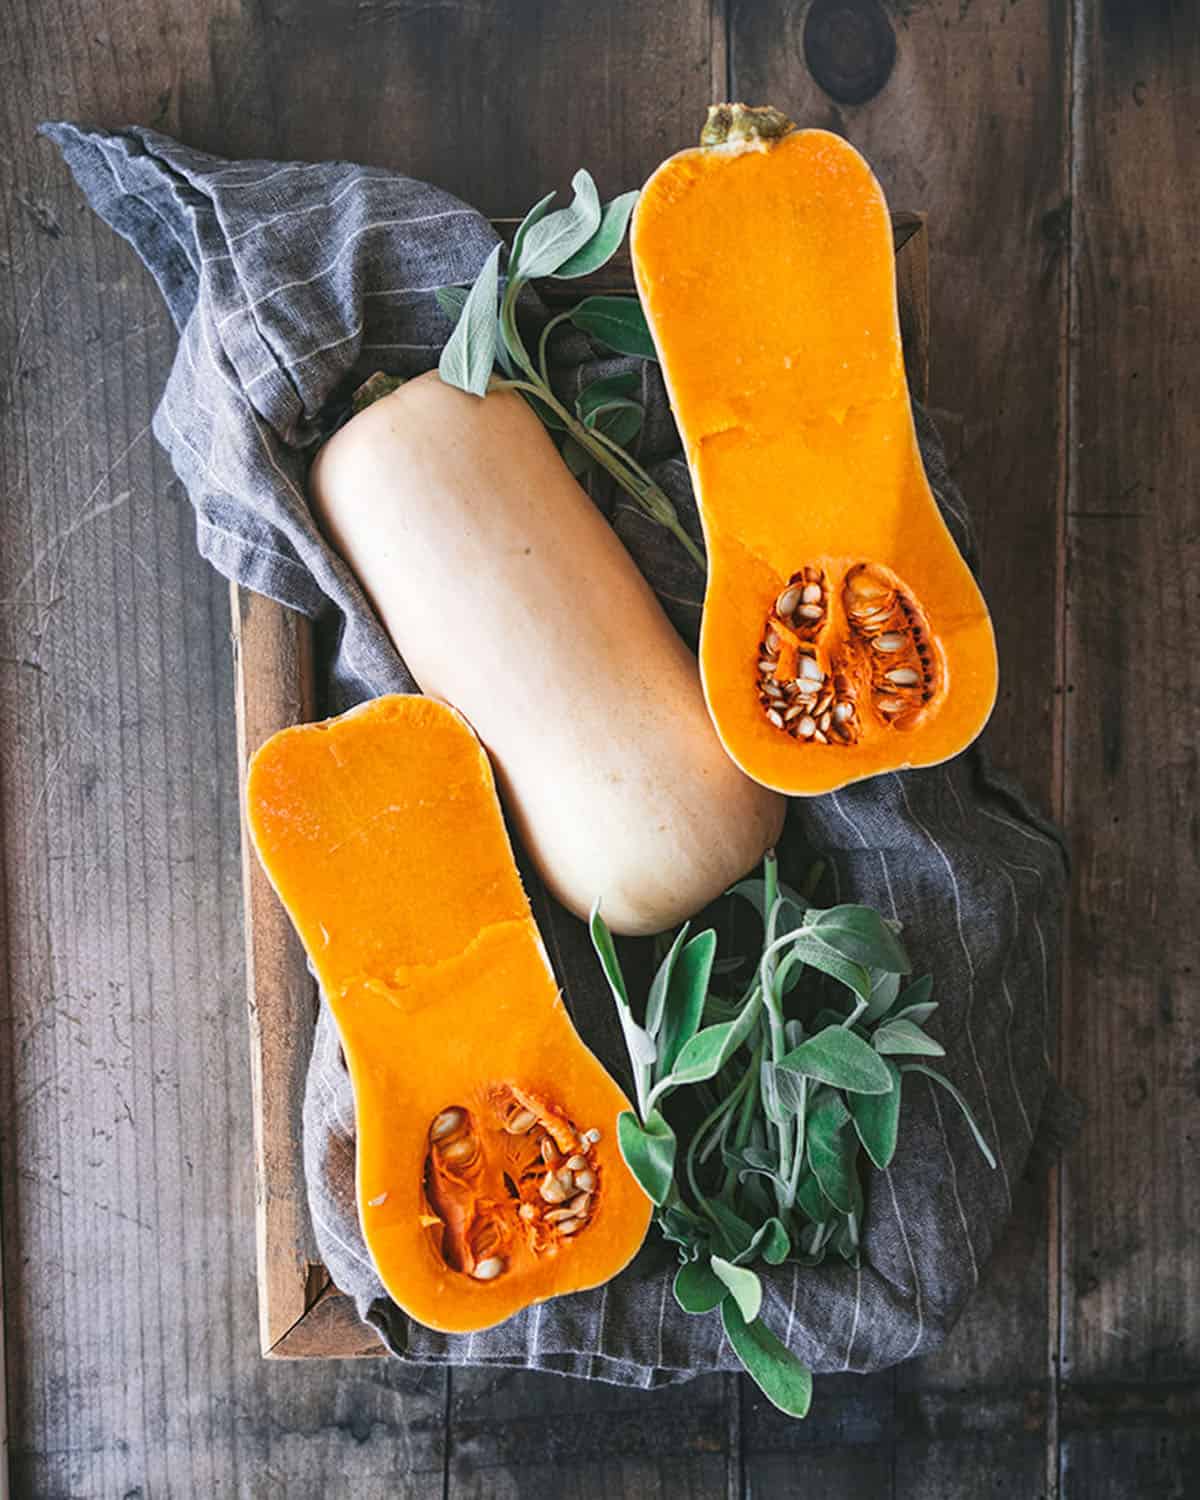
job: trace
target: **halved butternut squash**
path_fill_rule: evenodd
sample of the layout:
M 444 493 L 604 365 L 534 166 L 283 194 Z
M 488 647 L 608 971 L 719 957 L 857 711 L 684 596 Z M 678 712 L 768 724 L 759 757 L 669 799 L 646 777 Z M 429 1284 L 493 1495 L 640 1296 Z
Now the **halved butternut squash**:
M 617 1146 L 616 1117 L 628 1105 L 620 1089 L 578 1037 L 563 1003 L 517 872 L 486 755 L 466 722 L 450 707 L 428 698 L 391 696 L 372 701 L 334 720 L 285 729 L 266 742 L 252 759 L 247 780 L 248 823 L 255 847 L 308 952 L 338 1025 L 356 1102 L 358 1206 L 365 1240 L 388 1292 L 412 1317 L 432 1328 L 458 1333 L 494 1325 L 530 1303 L 605 1283 L 631 1259 L 645 1236 L 652 1207 L 625 1166 Z
M 630 240 L 637 285 L 657 347 L 695 486 L 710 560 L 699 656 L 706 700 L 718 734 L 734 762 L 758 782 L 789 794 L 815 795 L 891 769 L 936 764 L 966 748 L 986 724 L 998 690 L 996 652 L 987 606 L 940 515 L 923 469 L 904 375 L 889 215 L 882 190 L 864 159 L 845 140 L 822 130 L 798 130 L 776 110 L 714 105 L 700 147 L 671 156 L 650 178 L 636 208 Z

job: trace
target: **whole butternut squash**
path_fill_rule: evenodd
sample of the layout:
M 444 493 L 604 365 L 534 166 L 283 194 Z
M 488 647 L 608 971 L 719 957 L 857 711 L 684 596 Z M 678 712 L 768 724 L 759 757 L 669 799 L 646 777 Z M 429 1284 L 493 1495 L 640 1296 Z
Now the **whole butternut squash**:
M 517 872 L 486 755 L 464 720 L 446 705 L 417 696 L 377 699 L 335 720 L 285 729 L 264 744 L 250 763 L 247 781 L 248 824 L 257 853 L 303 941 L 337 1021 L 356 1102 L 358 1207 L 365 1239 L 386 1288 L 400 1306 L 429 1327 L 457 1333 L 491 1326 L 533 1302 L 606 1282 L 633 1257 L 646 1232 L 652 1207 L 622 1162 L 615 1119 L 628 1106 L 621 1091 L 579 1039 L 564 1007 Z
M 697 665 L 613 531 L 568 472 L 536 415 L 514 393 L 469 396 L 430 374 L 411 381 L 353 418 L 321 451 L 312 468 L 309 493 L 326 533 L 357 575 L 422 690 L 463 711 L 487 749 L 516 832 L 554 896 L 582 917 L 599 898 L 608 926 L 620 933 L 657 933 L 692 915 L 753 866 L 779 834 L 785 804 L 737 770 L 723 751 L 705 709 Z
M 890 221 L 884 196 L 867 163 L 845 140 L 822 130 L 797 130 L 777 110 L 714 105 L 700 148 L 681 151 L 655 170 L 639 200 L 630 234 L 636 282 L 659 354 L 697 495 L 710 560 L 699 658 L 706 698 L 720 738 L 737 765 L 761 783 L 794 794 L 817 794 L 887 770 L 938 763 L 963 750 L 981 731 L 996 699 L 997 665 L 992 628 L 983 597 L 944 524 L 924 473 L 904 375 Z

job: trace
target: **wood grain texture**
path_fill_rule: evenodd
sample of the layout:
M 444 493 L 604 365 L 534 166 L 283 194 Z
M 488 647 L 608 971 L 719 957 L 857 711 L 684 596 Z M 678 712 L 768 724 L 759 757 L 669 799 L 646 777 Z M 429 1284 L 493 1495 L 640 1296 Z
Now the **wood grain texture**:
M 771 0 L 733 6 L 730 52 L 733 95 L 753 103 L 773 102 L 800 123 L 843 133 L 869 157 L 891 202 L 920 204 L 934 226 L 930 249 L 932 360 L 930 400 L 976 524 L 983 563 L 983 584 L 998 634 L 1001 694 L 986 739 L 994 758 L 1017 774 L 1048 809 L 1055 803 L 1058 746 L 1056 636 L 1066 264 L 1056 237 L 1069 178 L 1064 86 L 1069 59 L 1061 7 L 1048 0 L 1015 8 L 1003 0 L 937 0 L 888 8 L 897 52 L 887 83 L 862 105 L 838 104 L 815 82 L 804 55 L 806 8 Z M 879 1495 L 968 1495 L 980 1467 L 1007 1476 L 1008 1494 L 1035 1496 L 1055 1466 L 1049 1343 L 1055 1288 L 1049 1204 L 1044 1185 L 1019 1185 L 1010 1228 L 946 1349 L 891 1376 L 894 1410 L 879 1441 L 894 1454 Z M 968 1443 L 941 1442 L 923 1430 L 920 1405 L 962 1392 L 979 1411 L 979 1427 Z M 839 67 L 849 75 L 855 36 L 878 52 L 878 40 L 854 18 L 865 6 L 845 5 Z M 1020 1409 L 1031 1394 L 1037 1398 L 1016 1432 L 985 1415 Z M 788 1439 L 779 1420 L 766 1413 L 761 1434 L 765 1452 Z M 746 1460 L 751 1486 L 770 1475 L 755 1451 Z
M 1200 391 L 1195 310 L 1200 294 L 1194 181 L 1197 157 L 1194 111 L 1179 108 L 1200 67 L 1200 19 L 1191 5 L 1076 4 L 1074 210 L 1071 227 L 1073 372 L 1070 412 L 1067 583 L 1067 813 L 1077 867 L 1065 1003 L 1064 1077 L 1092 1106 L 1082 1139 L 1064 1166 L 1064 1376 L 1087 1396 L 1122 1381 L 1152 1414 L 1179 1396 L 1172 1386 L 1200 1371 L 1200 1202 L 1195 1189 L 1200 1120 L 1200 1023 L 1196 1003 L 1200 948 L 1196 901 L 1200 672 L 1193 646 L 1200 593 Z M 1196 1420 L 1137 1435 L 1119 1408 L 1110 1419 L 1125 1438 L 1101 1430 L 1065 1436 L 1062 1490 L 1069 1497 L 1183 1493 L 1183 1475 L 1197 1483 Z
M 10 0 L 0 11 L 0 1186 L 12 1493 L 42 1497 L 526 1494 L 863 1495 L 1120 1497 L 1189 1495 L 1198 1466 L 1195 1121 L 1196 672 L 1185 646 L 1196 600 L 1195 135 L 1190 106 L 1200 22 L 1187 0 L 846 1 L 884 14 L 898 43 L 890 77 L 867 103 L 840 107 L 815 87 L 803 58 L 806 5 L 773 0 L 566 7 L 501 0 L 264 0 L 251 8 L 217 0 Z M 190 515 L 146 427 L 174 345 L 157 293 L 126 247 L 93 222 L 33 123 L 46 116 L 149 123 L 223 154 L 360 158 L 427 174 L 497 214 L 592 166 L 605 193 L 631 186 L 667 151 L 691 139 L 708 91 L 776 101 L 865 145 L 895 202 L 920 203 L 935 222 L 933 402 L 980 526 L 1005 678 L 991 748 L 1070 817 L 1078 874 L 1062 1047 L 1066 1080 L 1092 1104 L 1091 1123 L 1064 1177 L 1062 1386 L 1050 1382 L 1041 1351 L 1060 1342 L 1045 1188 L 1021 1186 L 1012 1229 L 943 1358 L 862 1381 L 822 1381 L 809 1425 L 782 1424 L 747 1386 L 721 1409 L 720 1381 L 648 1397 L 495 1372 L 454 1377 L 387 1361 L 260 1360 L 255 1332 L 254 1201 L 226 590 L 195 557 Z M 315 1310 L 276 1346 L 285 1354 L 360 1334 L 306 1259 L 304 1293 Z M 569 1413 L 584 1459 L 540 1462 L 538 1411 Z M 1063 640 L 1070 677 L 1055 676 L 1056 638 Z M 1071 339 L 1061 316 L 1071 266 Z M 1069 520 L 1069 557 L 1052 545 Z

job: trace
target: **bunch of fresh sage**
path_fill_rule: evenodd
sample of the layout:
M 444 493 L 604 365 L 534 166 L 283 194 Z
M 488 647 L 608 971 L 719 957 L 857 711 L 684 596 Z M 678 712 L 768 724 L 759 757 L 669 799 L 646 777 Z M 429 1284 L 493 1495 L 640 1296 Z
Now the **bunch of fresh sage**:
M 641 1020 L 635 1018 L 613 941 L 596 907 L 591 920 L 592 940 L 615 998 L 634 1075 L 637 1111 L 620 1115 L 617 1134 L 624 1160 L 654 1204 L 660 1232 L 679 1249 L 674 1295 L 685 1312 L 702 1315 L 719 1309 L 726 1335 L 744 1367 L 776 1407 L 798 1418 L 808 1413 L 813 1375 L 765 1324 L 760 1315 L 764 1289 L 754 1263 L 816 1265 L 831 1252 L 857 1266 L 865 1204 L 861 1154 L 884 1170 L 896 1151 L 905 1076 L 917 1072 L 931 1079 L 954 1097 L 990 1166 L 996 1162 L 961 1093 L 926 1061 L 945 1052 L 924 1026 L 936 1009 L 930 976 L 908 982 L 911 967 L 894 924 L 869 907 L 845 904 L 822 910 L 780 881 L 775 854 L 767 854 L 763 877 L 734 886 L 730 898 L 752 902 L 762 919 L 763 940 L 749 974 L 731 995 L 719 991 L 748 961 L 716 958 L 717 933 L 680 931 L 657 967 Z
M 654 360 L 654 345 L 637 296 L 592 295 L 549 319 L 542 328 L 533 354 L 527 349 L 518 325 L 517 310 L 522 290 L 532 281 L 541 278 L 577 279 L 598 270 L 610 260 L 622 243 L 637 194 L 630 191 L 602 206 L 591 174 L 581 169 L 573 179 L 574 198 L 567 207 L 549 212 L 554 193 L 548 194 L 523 218 L 509 251 L 502 290 L 500 268 L 502 245 L 495 246 L 471 288 L 442 287 L 436 297 L 455 327 L 438 364 L 442 380 L 476 396 L 503 389 L 520 391 L 552 434 L 567 465 L 579 477 L 594 466 L 607 472 L 651 520 L 671 532 L 702 570 L 705 556 L 684 528 L 671 501 L 627 449 L 641 428 L 644 410 L 634 396 L 640 382 L 633 372 L 597 379 L 581 390 L 571 409 L 553 394 L 548 371 L 548 346 L 555 329 L 568 322 L 616 353 Z

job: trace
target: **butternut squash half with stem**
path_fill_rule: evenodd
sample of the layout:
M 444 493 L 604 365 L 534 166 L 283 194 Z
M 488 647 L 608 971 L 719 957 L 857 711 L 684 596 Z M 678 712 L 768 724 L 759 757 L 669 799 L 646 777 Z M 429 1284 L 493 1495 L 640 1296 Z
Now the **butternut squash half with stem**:
M 699 655 L 708 710 L 730 756 L 751 778 L 788 794 L 817 795 L 886 771 L 941 763 L 970 745 L 988 720 L 997 692 L 997 656 L 987 607 L 938 510 L 922 465 L 904 373 L 889 215 L 883 192 L 864 159 L 845 140 L 822 130 L 798 130 L 778 110 L 714 105 L 700 145 L 669 158 L 650 178 L 635 210 L 630 239 L 637 286 L 658 351 L 696 490 L 710 560 Z
M 338 1025 L 356 1102 L 358 1206 L 364 1237 L 386 1289 L 420 1323 L 449 1333 L 493 1326 L 529 1304 L 604 1283 L 622 1269 L 643 1242 L 652 1207 L 619 1155 L 616 1121 L 628 1104 L 621 1090 L 578 1037 L 564 1006 L 515 866 L 487 757 L 469 726 L 454 710 L 429 698 L 387 696 L 333 720 L 281 730 L 255 753 L 247 779 L 248 824 L 257 854 L 304 943 Z

